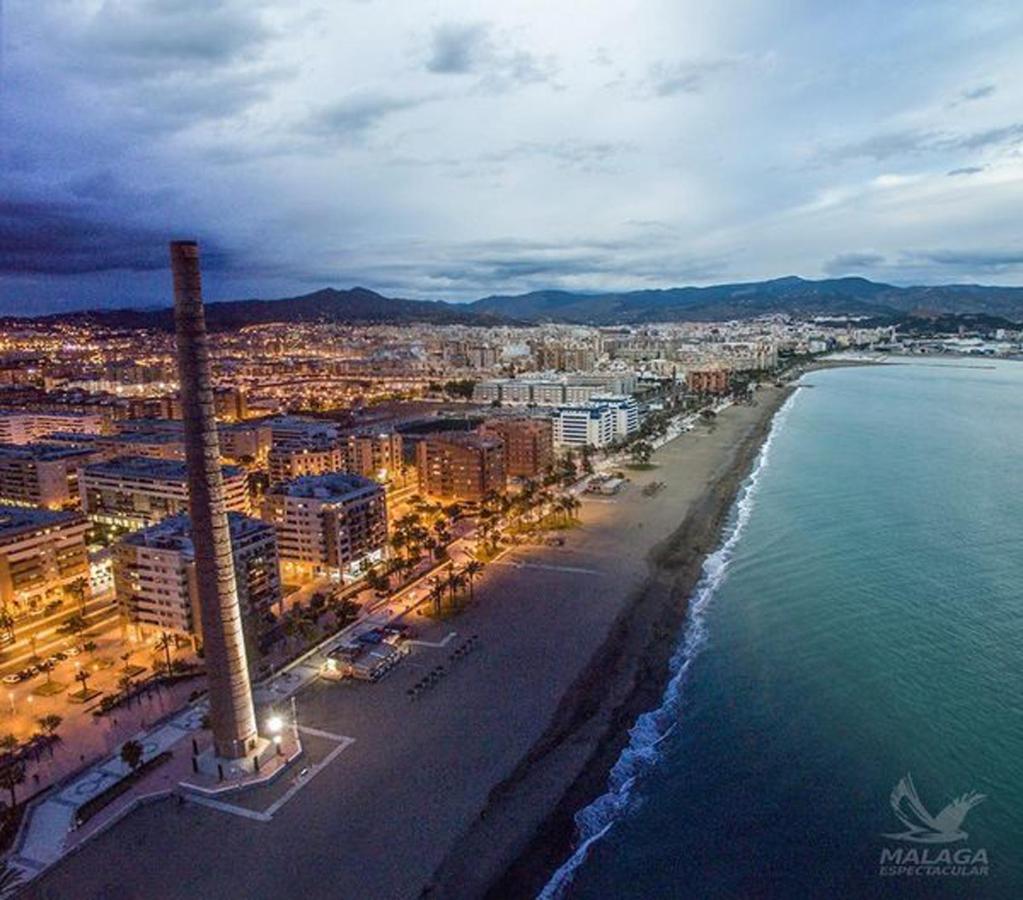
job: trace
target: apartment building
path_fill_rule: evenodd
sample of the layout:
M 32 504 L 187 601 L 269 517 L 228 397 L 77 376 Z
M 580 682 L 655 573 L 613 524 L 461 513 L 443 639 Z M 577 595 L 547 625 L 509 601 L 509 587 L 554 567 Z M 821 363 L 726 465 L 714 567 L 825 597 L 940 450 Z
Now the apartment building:
M 301 445 L 280 445 L 272 447 L 268 455 L 269 476 L 271 483 L 281 483 L 305 476 L 325 474 L 344 471 L 346 467 L 347 453 L 336 438 L 324 438 Z
M 480 433 L 500 438 L 504 445 L 504 457 L 506 474 L 511 477 L 536 478 L 552 467 L 554 460 L 554 433 L 553 422 L 549 419 L 527 418 L 498 418 L 486 421 L 480 428 Z
M 555 444 L 562 447 L 581 447 L 588 446 L 596 448 L 604 447 L 613 442 L 615 438 L 616 412 L 607 404 L 588 404 L 563 407 L 555 411 L 553 419 L 554 439 Z
M 103 418 L 99 414 L 85 413 L 8 410 L 0 412 L 0 443 L 9 444 L 23 444 L 36 442 L 53 432 L 97 434 L 103 432 Z
M 727 393 L 729 386 L 729 374 L 728 370 L 720 368 L 690 370 L 686 374 L 686 384 L 688 389 L 694 393 L 719 394 Z
M 175 516 L 121 538 L 113 547 L 114 582 L 118 605 L 125 620 L 138 626 L 143 633 L 168 631 L 202 640 L 202 626 L 196 579 L 194 546 L 189 516 Z M 258 660 L 259 637 L 273 621 L 273 613 L 280 611 L 282 593 L 276 532 L 273 526 L 258 519 L 230 511 L 228 515 L 237 591 L 244 624 L 250 667 Z
M 612 410 L 614 425 L 614 439 L 622 439 L 638 430 L 640 420 L 638 403 L 631 395 L 593 395 L 588 403 L 592 405 L 606 406 Z
M 88 449 L 45 443 L 30 443 L 18 445 L 0 444 L 0 503 L 38 506 L 56 509 L 79 503 L 78 477 L 80 468 L 99 459 L 97 452 Z
M 0 605 L 12 614 L 26 611 L 54 599 L 61 599 L 72 582 L 89 576 L 89 561 L 86 541 L 87 521 L 81 514 L 15 506 L 1 505 L 0 510 Z
M 506 486 L 506 476 L 504 442 L 498 436 L 469 432 L 445 432 L 425 436 L 416 446 L 419 487 L 423 493 L 439 498 L 478 502 L 491 491 L 502 492 Z
M 80 470 L 79 485 L 83 511 L 95 523 L 133 530 L 150 526 L 168 517 L 188 513 L 187 467 L 183 462 L 142 457 L 122 457 L 111 461 L 89 465 Z M 246 471 L 234 466 L 223 466 L 222 471 L 227 509 L 246 514 L 251 510 Z
M 273 486 L 266 496 L 263 507 L 263 518 L 274 525 L 277 532 L 279 552 L 286 576 L 305 580 L 326 575 L 336 581 L 347 581 L 358 577 L 365 568 L 386 557 L 388 537 L 386 496 L 383 487 L 370 479 L 347 472 L 305 476 Z
M 350 473 L 360 475 L 384 483 L 392 480 L 401 474 L 404 469 L 402 436 L 396 432 L 360 432 L 347 435 L 344 439 L 345 453 L 344 470 Z

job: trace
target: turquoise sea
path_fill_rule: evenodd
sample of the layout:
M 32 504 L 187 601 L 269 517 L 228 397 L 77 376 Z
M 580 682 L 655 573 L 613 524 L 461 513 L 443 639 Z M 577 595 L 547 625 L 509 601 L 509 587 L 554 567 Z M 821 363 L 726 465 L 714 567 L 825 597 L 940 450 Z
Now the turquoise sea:
M 1023 897 L 1023 363 L 924 361 L 812 373 L 780 414 L 756 469 L 734 511 L 724 546 L 708 561 L 676 659 L 677 674 L 661 708 L 642 718 L 603 798 L 577 816 L 587 842 L 547 885 L 546 898 L 690 898 Z M 985 798 L 958 806 L 954 802 L 973 791 Z M 881 874 L 901 861 L 910 873 Z

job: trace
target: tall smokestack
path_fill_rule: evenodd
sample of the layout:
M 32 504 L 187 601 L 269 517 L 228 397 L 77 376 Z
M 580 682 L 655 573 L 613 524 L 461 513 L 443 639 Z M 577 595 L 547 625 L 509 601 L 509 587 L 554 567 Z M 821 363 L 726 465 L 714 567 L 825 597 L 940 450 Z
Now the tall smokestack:
M 210 704 L 210 715 L 216 755 L 226 758 L 242 758 L 254 743 L 257 731 L 225 503 L 201 285 L 198 244 L 193 241 L 173 241 L 170 246 L 174 288 L 178 365 L 189 487 L 189 501 Z

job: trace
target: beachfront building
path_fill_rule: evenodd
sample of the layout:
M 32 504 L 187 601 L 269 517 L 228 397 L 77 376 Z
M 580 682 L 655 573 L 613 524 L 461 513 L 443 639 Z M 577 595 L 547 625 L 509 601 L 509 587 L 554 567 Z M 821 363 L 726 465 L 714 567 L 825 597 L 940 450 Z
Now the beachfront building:
M 52 600 L 64 599 L 72 582 L 89 577 L 89 560 L 86 542 L 87 521 L 81 514 L 15 506 L 0 506 L 0 603 L 4 611 L 14 614 L 27 611 Z
M 504 492 L 506 484 L 504 441 L 498 436 L 469 432 L 447 432 L 427 435 L 417 444 L 416 451 L 420 491 L 436 498 L 478 502 L 491 492 Z
M 202 628 L 196 579 L 195 550 L 190 519 L 184 515 L 167 518 L 153 526 L 128 534 L 113 546 L 114 583 L 119 609 L 124 620 L 137 626 L 142 634 L 169 632 L 202 641 Z M 258 637 L 273 620 L 272 613 L 280 608 L 282 593 L 276 533 L 273 526 L 259 519 L 230 512 L 228 518 L 236 583 L 251 665 L 258 657 Z
M 692 369 L 686 373 L 686 385 L 689 391 L 700 394 L 711 394 L 718 395 L 727 393 L 729 386 L 729 371 L 723 368 Z
M 98 458 L 96 452 L 87 449 L 44 443 L 30 443 L 18 445 L 0 444 L 0 503 L 38 506 L 56 509 L 79 504 L 78 476 L 80 468 Z
M 385 557 L 388 539 L 386 495 L 382 486 L 365 477 L 344 473 L 303 476 L 272 487 L 264 501 L 263 518 L 275 526 L 282 565 L 286 577 L 302 581 L 324 576 L 339 581 L 354 580 L 367 568 Z
M 123 457 L 111 461 L 87 466 L 80 471 L 79 485 L 83 511 L 94 523 L 130 530 L 147 527 L 171 516 L 188 513 L 188 479 L 186 466 L 183 462 L 141 457 Z M 223 466 L 222 471 L 226 509 L 246 514 L 250 511 L 249 492 L 245 470 L 234 466 Z
M 615 440 L 616 428 L 616 414 L 610 405 L 603 404 L 587 404 L 562 407 L 555 411 L 553 418 L 554 442 L 558 447 L 580 448 L 586 446 L 597 448 L 605 447 Z
M 638 430 L 640 420 L 638 403 L 631 395 L 595 395 L 590 399 L 590 404 L 608 407 L 611 411 L 614 425 L 614 440 L 621 440 Z
M 499 437 L 504 442 L 504 457 L 506 473 L 509 477 L 536 478 L 548 470 L 554 463 L 554 433 L 553 422 L 549 419 L 515 417 L 492 419 L 485 422 L 479 429 L 481 434 Z
M 0 443 L 9 444 L 23 444 L 36 442 L 53 432 L 99 434 L 103 429 L 103 418 L 99 414 L 8 410 L 0 412 Z

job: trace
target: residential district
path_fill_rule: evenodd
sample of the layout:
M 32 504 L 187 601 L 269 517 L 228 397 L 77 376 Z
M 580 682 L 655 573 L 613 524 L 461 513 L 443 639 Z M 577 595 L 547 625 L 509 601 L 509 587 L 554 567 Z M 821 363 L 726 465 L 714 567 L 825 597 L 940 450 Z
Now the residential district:
M 535 327 L 268 325 L 212 333 L 209 342 L 221 485 L 249 679 L 258 685 L 332 639 L 318 672 L 324 680 L 378 679 L 400 662 L 418 618 L 440 618 L 458 610 L 486 565 L 525 534 L 556 542 L 559 529 L 570 527 L 582 492 L 611 495 L 626 481 L 628 468 L 645 466 L 658 440 L 728 402 L 754 402 L 754 389 L 813 357 L 833 350 L 925 352 L 1019 352 L 1019 334 L 947 345 L 900 339 L 895 329 L 770 317 L 751 321 L 598 327 L 548 325 Z M 189 513 L 188 434 L 173 333 L 107 329 L 80 322 L 29 322 L 0 336 L 0 716 L 0 788 L 8 795 L 0 835 L 5 851 L 16 846 L 27 873 L 54 860 L 25 850 L 26 806 L 41 803 L 111 754 L 125 763 L 49 829 L 82 829 L 168 754 L 140 745 L 136 736 L 176 715 L 200 709 L 199 731 L 210 726 L 203 704 L 207 672 L 196 536 Z M 357 627 L 393 597 L 405 598 L 399 625 Z M 222 751 L 212 785 L 226 779 Z

